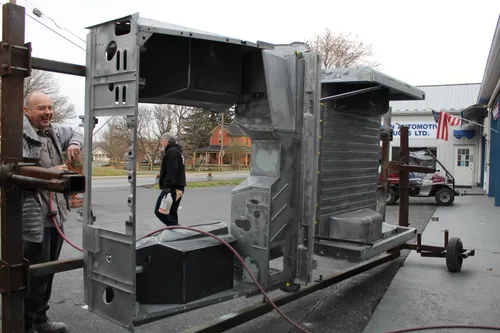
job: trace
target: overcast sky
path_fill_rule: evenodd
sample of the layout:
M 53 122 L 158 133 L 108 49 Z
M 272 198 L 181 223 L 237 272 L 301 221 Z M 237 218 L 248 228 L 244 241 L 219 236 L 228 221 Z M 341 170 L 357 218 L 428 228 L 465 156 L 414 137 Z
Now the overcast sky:
M 487 57 L 500 11 L 500 0 L 459 1 L 455 0 L 387 1 L 360 0 L 356 1 L 310 0 L 296 3 L 280 0 L 254 0 L 245 2 L 217 0 L 208 1 L 204 0 L 179 1 L 165 0 L 87 0 L 78 2 L 71 0 L 17 0 L 17 4 L 25 6 L 31 17 L 34 6 L 56 21 L 58 25 L 85 39 L 87 26 L 114 19 L 137 12 L 143 17 L 199 29 L 250 41 L 262 40 L 273 43 L 285 43 L 308 40 L 328 27 L 335 33 L 352 33 L 368 44 L 372 44 L 376 60 L 381 63 L 380 71 L 413 85 L 481 82 Z M 33 56 L 85 65 L 85 52 L 65 40 L 30 18 L 26 16 L 26 41 L 32 42 Z M 57 74 L 62 92 L 70 97 L 79 115 L 84 113 L 84 78 Z M 66 31 L 58 29 L 48 18 L 38 19 L 84 48 L 85 44 Z

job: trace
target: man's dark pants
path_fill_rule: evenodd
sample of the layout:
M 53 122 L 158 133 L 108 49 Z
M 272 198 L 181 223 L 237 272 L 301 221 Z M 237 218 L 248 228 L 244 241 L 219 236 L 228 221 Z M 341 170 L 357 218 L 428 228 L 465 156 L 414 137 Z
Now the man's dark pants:
M 46 313 L 49 309 L 48 302 L 50 299 L 54 274 L 36 277 L 30 279 L 30 294 L 25 297 L 25 330 L 29 329 L 36 324 L 43 323 L 48 320 Z M 24 255 L 31 265 L 58 260 L 63 245 L 63 241 L 55 227 L 44 228 L 43 241 L 40 243 L 24 242 Z M 61 231 L 65 230 L 61 225 Z
M 155 207 L 155 214 L 158 218 L 161 221 L 167 226 L 178 225 L 178 216 L 177 211 L 181 201 L 182 197 L 178 200 L 173 202 L 170 209 L 169 214 L 161 214 L 158 210 L 161 204 L 162 199 L 166 194 L 170 192 L 173 200 L 175 200 L 176 196 L 176 189 L 172 188 L 164 188 L 159 195 Z

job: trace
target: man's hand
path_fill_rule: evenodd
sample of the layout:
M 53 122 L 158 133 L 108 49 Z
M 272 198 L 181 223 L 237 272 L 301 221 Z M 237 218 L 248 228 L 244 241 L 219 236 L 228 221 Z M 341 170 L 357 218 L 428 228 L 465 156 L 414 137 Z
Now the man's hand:
M 183 193 L 182 191 L 177 189 L 176 192 L 176 196 L 175 201 L 177 201 L 182 197 Z
M 54 168 L 61 171 L 68 171 L 68 168 L 66 164 L 61 164 L 63 165 L 59 165 L 52 167 Z
M 69 160 L 71 160 L 79 156 L 80 152 L 80 146 L 75 144 L 71 144 L 68 148 L 67 151 L 67 155 Z

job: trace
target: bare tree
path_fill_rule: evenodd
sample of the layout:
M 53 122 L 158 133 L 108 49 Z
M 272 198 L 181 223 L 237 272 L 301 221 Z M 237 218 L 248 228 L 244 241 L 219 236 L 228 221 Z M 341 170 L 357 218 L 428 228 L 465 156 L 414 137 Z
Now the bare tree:
M 171 131 L 173 122 L 172 118 L 171 109 L 164 105 L 155 105 L 152 107 L 145 105 L 140 105 L 139 107 L 136 128 L 137 126 L 137 142 L 138 162 L 145 160 L 152 170 L 154 163 L 161 157 L 161 145 L 160 138 L 163 133 Z M 105 149 L 112 158 L 121 158 L 130 145 L 130 131 L 127 126 L 126 117 L 118 117 L 109 122 L 108 128 L 103 135 Z
M 362 66 L 368 66 L 374 68 L 378 67 L 379 63 L 373 60 L 373 53 L 372 46 L 361 41 L 356 38 L 351 37 L 351 34 L 342 34 L 334 35 L 328 27 L 323 34 L 318 35 L 317 34 L 313 40 L 308 42 L 309 45 L 312 49 L 321 54 L 322 60 L 322 66 L 324 69 L 331 68 L 342 68 Z
M 54 114 L 52 120 L 55 123 L 59 123 L 76 117 L 75 108 L 73 104 L 69 100 L 67 96 L 61 94 L 57 80 L 52 73 L 46 71 L 32 70 L 31 75 L 24 80 L 24 97 L 26 97 L 29 93 L 37 91 L 47 94 L 51 99 L 54 105 Z
M 171 131 L 173 126 L 175 122 L 174 118 L 175 116 L 171 110 L 168 105 L 155 105 L 152 112 L 154 121 L 156 125 L 155 130 L 155 137 L 159 140 L 162 134 L 166 133 Z
M 178 140 L 182 141 L 185 128 L 186 122 L 190 113 L 192 112 L 192 108 L 190 107 L 179 105 L 165 105 L 166 109 L 167 107 L 172 117 L 172 123 L 176 129 L 176 135 Z
M 129 146 L 129 139 L 128 134 L 126 130 L 126 122 L 124 118 L 112 118 L 108 123 L 107 128 L 103 129 L 103 133 L 101 134 L 102 140 L 99 144 L 94 147 L 100 146 L 107 152 L 109 157 L 111 161 L 117 160 L 121 160 L 123 158 L 124 154 Z

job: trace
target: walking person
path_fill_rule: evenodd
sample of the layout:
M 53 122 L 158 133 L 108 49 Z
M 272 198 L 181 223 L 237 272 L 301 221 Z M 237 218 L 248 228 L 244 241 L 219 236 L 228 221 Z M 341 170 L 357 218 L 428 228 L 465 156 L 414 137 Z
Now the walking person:
M 178 225 L 178 215 L 177 213 L 186 184 L 185 167 L 184 158 L 182 154 L 182 148 L 176 141 L 176 136 L 172 133 L 164 133 L 161 138 L 161 143 L 164 150 L 164 155 L 161 166 L 159 180 L 158 184 L 161 191 L 158 197 L 155 207 L 155 216 L 167 226 Z M 160 207 L 163 199 L 169 192 L 172 199 L 172 203 L 170 209 L 167 214 L 160 212 Z
M 72 128 L 50 123 L 54 113 L 52 101 L 43 93 L 35 92 L 28 94 L 24 102 L 23 149 L 23 157 L 39 159 L 41 167 L 62 170 L 67 170 L 63 153 L 65 151 L 69 160 L 79 156 L 83 143 L 83 136 Z M 24 256 L 32 265 L 58 260 L 63 244 L 63 240 L 53 223 L 53 217 L 63 233 L 63 225 L 67 218 L 68 202 L 62 194 L 52 192 L 52 208 L 53 212 L 49 212 L 49 192 L 44 190 L 23 191 L 23 226 Z M 47 313 L 52 290 L 53 274 L 45 276 L 30 278 L 30 293 L 25 298 L 24 310 L 25 314 L 25 333 L 63 333 L 67 331 L 66 324 L 49 320 Z

